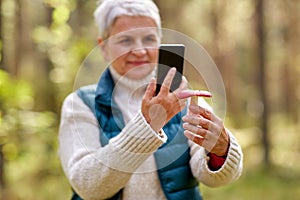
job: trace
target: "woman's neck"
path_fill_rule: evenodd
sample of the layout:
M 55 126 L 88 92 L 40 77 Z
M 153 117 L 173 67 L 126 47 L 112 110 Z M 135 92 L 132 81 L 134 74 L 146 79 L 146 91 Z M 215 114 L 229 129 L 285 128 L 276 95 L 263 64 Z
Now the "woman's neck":
M 154 71 L 147 76 L 142 79 L 134 80 L 136 79 L 130 79 L 125 76 L 120 75 L 112 66 L 109 66 L 109 68 L 115 84 L 116 89 L 117 88 L 119 87 L 131 91 L 129 92 L 133 92 L 137 90 L 145 90 L 150 81 L 153 76 L 154 78 Z

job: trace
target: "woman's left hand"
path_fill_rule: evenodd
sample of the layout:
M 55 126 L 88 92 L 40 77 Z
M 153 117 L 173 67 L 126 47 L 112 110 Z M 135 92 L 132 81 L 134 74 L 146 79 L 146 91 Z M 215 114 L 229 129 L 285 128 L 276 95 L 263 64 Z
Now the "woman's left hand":
M 208 151 L 217 155 L 218 156 L 223 156 L 227 155 L 229 144 L 229 137 L 225 127 L 224 128 L 223 122 L 220 118 L 210 111 L 209 110 L 197 105 L 191 104 L 189 107 L 189 111 L 187 115 L 182 118 L 184 122 L 183 127 L 185 129 L 184 133 L 186 137 L 199 145 L 204 147 Z

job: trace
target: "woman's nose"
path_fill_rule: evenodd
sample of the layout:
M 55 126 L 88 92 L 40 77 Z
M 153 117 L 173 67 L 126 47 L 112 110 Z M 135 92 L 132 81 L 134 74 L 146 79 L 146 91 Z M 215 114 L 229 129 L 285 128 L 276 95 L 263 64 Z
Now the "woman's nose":
M 143 55 L 147 54 L 147 50 L 146 46 L 143 42 L 143 40 L 136 40 L 133 48 L 131 52 L 136 56 L 140 57 L 141 56 L 145 56 Z
M 137 47 L 139 48 L 135 48 L 130 52 L 136 56 L 140 57 L 145 55 L 146 53 L 147 55 L 147 49 L 144 47 Z

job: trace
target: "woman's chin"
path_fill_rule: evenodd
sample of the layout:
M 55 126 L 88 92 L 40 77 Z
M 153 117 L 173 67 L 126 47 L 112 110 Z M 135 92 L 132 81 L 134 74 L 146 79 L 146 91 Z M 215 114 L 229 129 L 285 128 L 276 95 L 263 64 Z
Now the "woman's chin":
M 154 69 L 154 67 L 149 65 L 145 65 L 143 66 L 139 66 L 134 68 L 126 73 L 126 77 L 130 78 L 128 79 L 138 80 L 142 79 L 149 75 L 150 74 L 151 74 Z
M 132 73 L 130 72 L 126 74 L 126 77 L 133 80 L 139 80 L 144 79 L 147 75 L 148 77 L 149 73 L 145 73 L 139 72 L 141 73 L 136 72 Z

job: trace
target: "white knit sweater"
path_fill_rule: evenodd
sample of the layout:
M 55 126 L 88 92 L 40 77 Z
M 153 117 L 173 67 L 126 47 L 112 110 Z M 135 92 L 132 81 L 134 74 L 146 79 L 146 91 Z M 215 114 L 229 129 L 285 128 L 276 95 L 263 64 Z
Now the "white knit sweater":
M 166 199 L 159 182 L 153 153 L 167 140 L 166 135 L 162 138 L 157 135 L 151 128 L 144 118 L 140 111 L 141 100 L 145 90 L 146 84 L 149 80 L 150 76 L 142 81 L 132 81 L 122 78 L 111 68 L 111 70 L 116 86 L 114 92 L 114 97 L 124 116 L 126 126 L 119 135 L 111 139 L 108 145 L 102 148 L 99 139 L 99 128 L 97 120 L 91 111 L 75 93 L 70 94 L 63 103 L 61 121 L 59 132 L 59 155 L 63 169 L 71 185 L 82 198 L 86 200 L 99 199 L 105 199 L 111 197 L 123 187 L 122 199 L 128 200 L 137 199 L 151 200 L 156 199 Z M 201 182 L 209 186 L 215 187 L 227 184 L 237 179 L 240 175 L 242 171 L 242 151 L 235 137 L 228 131 L 230 138 L 230 145 L 227 157 L 222 167 L 217 171 L 211 171 L 208 167 L 208 158 L 203 147 L 189 141 L 191 158 L 190 163 L 193 175 Z

